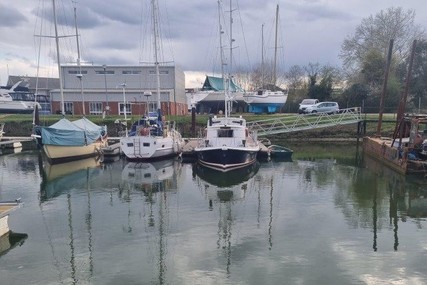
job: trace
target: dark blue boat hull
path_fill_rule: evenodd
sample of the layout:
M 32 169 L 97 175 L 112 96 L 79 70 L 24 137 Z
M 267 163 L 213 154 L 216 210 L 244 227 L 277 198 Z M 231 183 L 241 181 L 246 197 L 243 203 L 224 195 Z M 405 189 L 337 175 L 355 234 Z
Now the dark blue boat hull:
M 205 150 L 197 152 L 198 160 L 204 166 L 225 171 L 239 168 L 247 166 L 254 163 L 256 159 L 258 151 L 252 151 L 244 149 L 222 148 L 215 148 L 213 149 Z

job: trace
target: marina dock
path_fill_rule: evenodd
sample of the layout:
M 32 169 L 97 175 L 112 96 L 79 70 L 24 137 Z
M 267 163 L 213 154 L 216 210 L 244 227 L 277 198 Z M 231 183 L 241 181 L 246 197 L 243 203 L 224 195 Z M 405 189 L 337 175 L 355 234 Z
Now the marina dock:
M 3 136 L 1 137 L 0 138 L 0 149 L 13 149 L 22 147 L 22 143 L 25 142 L 33 141 L 33 138 L 31 137 L 7 137 Z

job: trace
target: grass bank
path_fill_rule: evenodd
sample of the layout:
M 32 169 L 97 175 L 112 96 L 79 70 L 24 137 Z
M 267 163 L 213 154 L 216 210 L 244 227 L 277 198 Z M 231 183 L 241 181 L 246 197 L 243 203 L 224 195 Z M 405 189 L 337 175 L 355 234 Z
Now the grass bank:
M 351 124 L 325 128 L 321 128 L 312 130 L 274 135 L 268 138 L 274 140 L 309 140 L 313 139 L 334 140 L 341 140 L 357 138 L 357 124 Z M 2 114 L 0 117 L 0 122 L 5 123 L 5 136 L 30 136 L 33 126 L 33 116 L 30 114 Z M 205 128 L 209 116 L 205 114 L 203 115 L 197 115 L 195 124 L 196 128 L 195 134 L 191 129 L 191 115 L 177 116 L 168 116 L 167 119 L 175 121 L 177 127 L 184 137 L 196 137 L 199 131 Z M 90 115 L 86 117 L 95 123 L 101 125 L 107 125 L 108 132 L 109 136 L 117 136 L 118 132 L 121 128 L 120 124 L 116 124 L 117 121 L 123 120 L 123 116 L 108 116 L 104 118 L 100 116 Z M 392 136 L 395 126 L 395 114 L 384 114 L 381 134 L 384 136 Z M 366 135 L 375 135 L 377 130 L 378 114 L 365 114 L 364 118 L 366 122 Z M 279 116 L 294 115 L 296 114 L 255 115 L 253 114 L 242 114 L 247 121 L 254 121 L 274 118 Z M 63 115 L 45 115 L 40 117 L 40 125 L 48 125 L 52 124 L 60 119 Z M 128 116 L 128 126 L 140 117 L 138 116 Z M 73 121 L 82 117 L 71 115 L 66 117 Z

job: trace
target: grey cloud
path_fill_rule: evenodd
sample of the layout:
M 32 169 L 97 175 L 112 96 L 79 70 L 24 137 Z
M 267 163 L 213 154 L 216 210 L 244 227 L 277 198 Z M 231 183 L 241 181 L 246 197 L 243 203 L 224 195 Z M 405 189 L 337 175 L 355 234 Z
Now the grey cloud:
M 0 27 L 12 27 L 20 25 L 21 23 L 25 23 L 28 22 L 27 18 L 19 11 L 17 9 L 3 5 L 0 4 Z

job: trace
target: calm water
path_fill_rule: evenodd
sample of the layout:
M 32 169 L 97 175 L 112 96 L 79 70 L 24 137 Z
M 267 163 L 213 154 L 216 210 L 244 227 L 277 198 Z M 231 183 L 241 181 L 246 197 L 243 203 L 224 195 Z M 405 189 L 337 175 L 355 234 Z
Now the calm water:
M 353 146 L 294 146 L 294 158 L 292 162 L 261 162 L 252 169 L 233 174 L 232 180 L 193 165 L 172 160 L 150 164 L 136 164 L 121 160 L 103 165 L 92 159 L 66 165 L 42 166 L 37 152 L 25 152 L 0 156 L 0 200 L 12 200 L 20 196 L 25 204 L 10 215 L 9 224 L 12 231 L 29 235 L 21 244 L 0 255 L 0 284 L 341 284 L 426 284 L 427 238 L 427 201 L 424 197 L 427 190 L 427 181 L 402 177 L 361 156 Z

